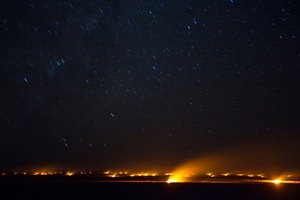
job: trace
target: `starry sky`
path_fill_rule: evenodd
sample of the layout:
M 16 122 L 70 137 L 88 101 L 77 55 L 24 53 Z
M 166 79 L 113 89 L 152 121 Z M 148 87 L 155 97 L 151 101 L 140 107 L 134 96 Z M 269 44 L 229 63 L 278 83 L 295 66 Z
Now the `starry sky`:
M 251 1 L 231 0 L 87 0 L 43 0 L 0 0 L 0 79 L 1 83 L 0 114 L 0 169 L 7 169 L 38 166 L 52 166 L 68 168 L 100 169 L 130 167 L 169 169 L 188 159 L 234 147 L 237 153 L 240 146 L 254 146 L 271 152 L 279 147 L 283 157 L 290 161 L 287 168 L 300 169 L 300 153 L 299 78 L 300 74 L 299 19 L 296 0 L 255 0 Z

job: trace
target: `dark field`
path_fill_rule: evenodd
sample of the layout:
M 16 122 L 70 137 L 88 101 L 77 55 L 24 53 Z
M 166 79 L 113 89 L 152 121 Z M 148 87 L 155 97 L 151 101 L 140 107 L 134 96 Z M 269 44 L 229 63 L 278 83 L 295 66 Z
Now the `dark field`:
M 1 177 L 0 199 L 300 199 L 300 185 L 296 184 L 280 184 L 278 185 L 270 183 L 247 183 L 243 184 L 227 183 L 174 183 L 170 184 L 162 182 L 125 182 L 113 181 L 111 182 L 103 180 L 98 181 L 95 179 L 85 179 L 73 177 L 70 180 L 69 177 L 58 178 L 38 177 L 40 178 L 30 177 Z

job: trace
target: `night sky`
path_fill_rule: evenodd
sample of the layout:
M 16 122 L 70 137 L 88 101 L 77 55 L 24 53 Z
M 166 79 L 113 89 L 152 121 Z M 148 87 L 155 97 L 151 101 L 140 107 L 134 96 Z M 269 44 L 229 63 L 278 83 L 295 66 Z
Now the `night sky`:
M 253 153 L 252 157 L 268 152 L 261 160 L 272 157 L 285 169 L 300 169 L 300 102 L 299 79 L 300 75 L 299 16 L 296 11 L 299 6 L 296 1 L 276 0 L 256 0 L 252 1 L 230 0 L 76 0 L 43 1 L 29 0 L 0 0 L 0 76 L 1 86 L 0 111 L 0 169 L 27 168 L 45 166 L 64 168 L 97 169 L 123 168 L 130 169 L 153 169 L 170 170 L 187 160 L 224 151 Z

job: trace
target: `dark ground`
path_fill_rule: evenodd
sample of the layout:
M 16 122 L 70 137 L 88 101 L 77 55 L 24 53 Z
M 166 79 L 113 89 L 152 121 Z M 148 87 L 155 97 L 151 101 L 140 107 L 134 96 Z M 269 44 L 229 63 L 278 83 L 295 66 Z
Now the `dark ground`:
M 171 184 L 163 183 L 111 182 L 104 182 L 92 180 L 85 180 L 73 178 L 68 180 L 65 178 L 59 180 L 57 179 L 40 178 L 36 179 L 33 177 L 29 178 L 19 177 L 10 178 L 6 177 L 0 177 L 0 199 L 300 199 L 300 185 L 292 184 L 282 184 L 278 185 L 265 183 L 263 184 L 233 184 L 185 183 Z

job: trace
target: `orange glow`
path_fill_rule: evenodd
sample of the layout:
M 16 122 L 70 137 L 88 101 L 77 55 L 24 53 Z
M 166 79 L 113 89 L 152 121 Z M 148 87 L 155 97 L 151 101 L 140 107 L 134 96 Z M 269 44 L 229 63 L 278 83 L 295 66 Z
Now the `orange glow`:
M 110 176 L 113 178 L 117 177 L 117 174 L 115 173 Z
M 74 175 L 74 172 L 66 172 L 67 177 L 68 176 L 70 176 Z
M 282 180 L 278 179 L 271 181 L 276 184 L 278 184 L 282 183 Z
M 187 176 L 183 173 L 179 173 L 171 175 L 167 181 L 167 183 L 174 183 L 185 182 L 185 179 L 183 179 Z
M 206 175 L 211 177 L 215 177 L 216 176 L 212 173 L 206 173 Z M 225 176 L 225 175 L 224 174 L 224 176 Z
M 104 174 L 109 176 L 110 177 L 125 176 L 135 177 L 138 176 L 140 177 L 145 176 L 145 177 L 152 176 L 157 176 L 157 173 L 151 173 L 153 172 L 146 173 L 142 172 L 136 173 L 130 173 L 130 175 L 128 171 L 112 172 L 114 171 L 107 171 L 105 172 L 104 173 Z
M 256 176 L 263 178 L 265 178 L 265 175 L 263 174 L 259 174 Z
M 170 179 L 166 181 L 168 182 L 166 183 L 176 183 L 181 182 L 175 179 Z

